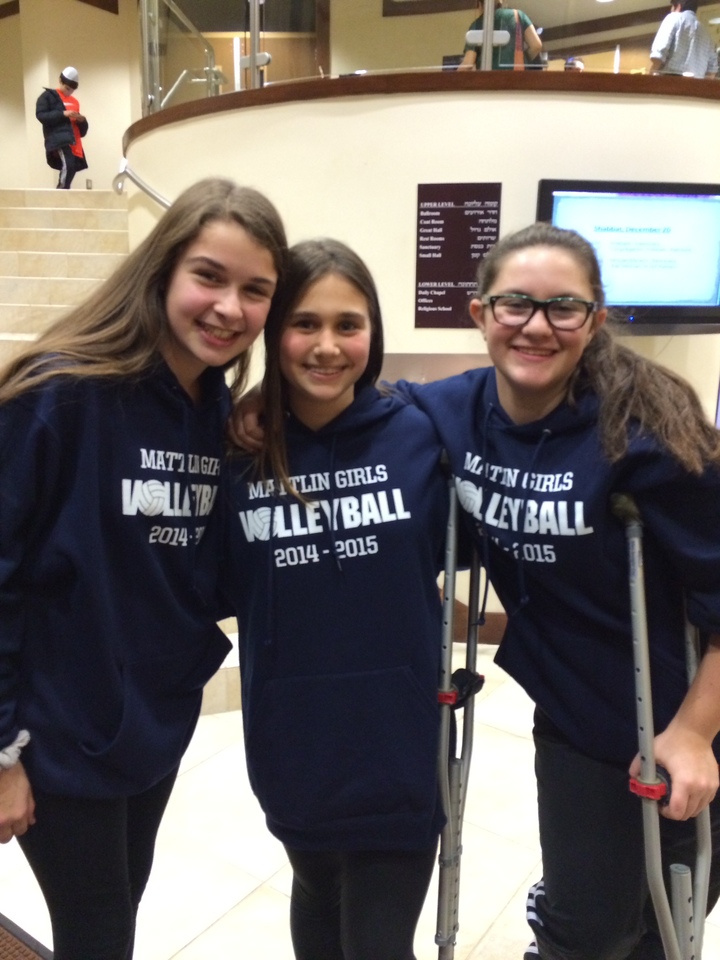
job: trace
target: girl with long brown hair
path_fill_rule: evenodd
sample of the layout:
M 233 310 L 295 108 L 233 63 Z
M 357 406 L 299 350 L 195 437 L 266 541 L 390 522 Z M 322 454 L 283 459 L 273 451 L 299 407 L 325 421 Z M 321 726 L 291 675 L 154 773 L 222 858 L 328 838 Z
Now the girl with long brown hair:
M 230 644 L 216 624 L 216 585 L 221 556 L 216 506 L 224 449 L 224 428 L 231 397 L 224 377 L 231 376 L 235 393 L 244 380 L 250 346 L 263 327 L 284 262 L 287 241 L 274 205 L 256 191 L 213 177 L 185 190 L 146 238 L 92 297 L 59 321 L 9 365 L 0 378 L 0 843 L 17 837 L 42 889 L 51 916 L 55 960 L 128 960 L 132 955 L 136 912 L 151 868 L 155 837 L 183 755 L 199 714 L 203 686 L 225 657 Z

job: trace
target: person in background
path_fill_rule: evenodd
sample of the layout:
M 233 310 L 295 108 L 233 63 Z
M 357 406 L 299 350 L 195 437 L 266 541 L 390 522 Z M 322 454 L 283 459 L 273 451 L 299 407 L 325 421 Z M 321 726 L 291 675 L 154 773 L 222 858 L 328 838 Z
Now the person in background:
M 568 57 L 565 62 L 564 67 L 564 72 L 582 72 L 585 68 L 584 62 L 580 58 L 574 57 Z
M 213 177 L 185 190 L 144 240 L 98 290 L 25 349 L 0 375 L 0 843 L 17 837 L 46 900 L 52 925 L 55 960 L 128 960 L 132 956 L 136 914 L 151 868 L 156 835 L 183 756 L 200 712 L 203 687 L 222 662 L 231 645 L 217 625 L 217 592 L 222 542 L 218 511 L 227 414 L 246 376 L 249 347 L 262 330 L 286 253 L 285 233 L 276 209 L 261 193 Z
M 705 77 L 712 78 L 718 74 L 718 57 L 715 44 L 707 30 L 697 17 L 698 0 L 675 0 L 671 4 L 671 9 L 662 22 L 653 42 L 650 55 L 651 61 L 651 74 L 690 75 L 701 78 Z
M 290 924 L 295 957 L 303 960 L 412 960 L 415 930 L 432 875 L 443 816 L 437 777 L 439 720 L 437 697 L 441 658 L 442 614 L 436 579 L 442 564 L 448 505 L 447 479 L 440 466 L 441 446 L 429 419 L 410 403 L 375 387 L 383 361 L 383 329 L 375 283 L 361 259 L 341 242 L 323 238 L 291 247 L 287 277 L 271 310 L 265 332 L 266 370 L 262 388 L 266 440 L 257 459 L 238 458 L 232 466 L 229 562 L 223 564 L 226 593 L 238 617 L 246 757 L 251 784 L 273 834 L 284 843 L 293 871 Z
M 60 75 L 57 89 L 46 88 L 37 100 L 36 107 L 36 117 L 42 125 L 47 164 L 53 168 L 59 170 L 57 189 L 69 189 L 77 172 L 88 167 L 82 141 L 88 130 L 88 121 L 80 111 L 80 105 L 74 93 L 79 84 L 78 70 L 71 66 L 67 66 Z
M 542 49 L 542 43 L 536 29 L 524 11 L 504 8 L 504 0 L 496 0 L 494 18 L 494 30 L 504 30 L 510 33 L 510 40 L 506 45 L 499 47 L 493 46 L 492 61 L 492 69 L 516 69 L 515 54 L 517 49 L 521 49 L 524 66 L 537 61 Z M 480 69 L 481 53 L 481 46 L 465 44 L 463 59 L 458 67 L 458 70 Z M 469 30 L 483 30 L 483 0 L 479 0 L 477 6 L 478 18 L 471 23 Z

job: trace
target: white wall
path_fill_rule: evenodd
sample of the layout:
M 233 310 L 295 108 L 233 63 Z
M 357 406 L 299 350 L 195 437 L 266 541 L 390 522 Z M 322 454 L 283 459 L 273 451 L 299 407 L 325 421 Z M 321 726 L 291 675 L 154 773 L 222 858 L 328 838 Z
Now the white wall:
M 442 62 L 443 55 L 463 53 L 465 31 L 475 17 L 473 6 L 464 11 L 423 15 L 382 17 L 382 0 L 331 0 L 330 28 L 331 32 L 331 74 L 350 73 L 358 69 L 376 70 L 426 66 L 438 67 Z
M 720 141 L 719 105 L 714 102 L 671 97 L 539 92 L 448 91 L 436 93 L 358 96 L 262 106 L 175 124 L 145 135 L 130 146 L 130 163 L 142 178 L 171 199 L 198 176 L 224 174 L 263 190 L 276 202 L 287 223 L 291 241 L 318 234 L 333 235 L 353 245 L 367 261 L 378 282 L 386 321 L 387 353 L 477 354 L 483 349 L 480 337 L 474 330 L 415 330 L 414 325 L 417 184 L 445 182 L 502 182 L 501 233 L 507 233 L 534 220 L 538 179 L 581 177 L 674 180 L 681 169 L 684 180 L 716 181 Z M 695 385 L 708 412 L 714 413 L 720 366 L 720 336 L 631 338 L 633 346 L 677 370 Z M 144 215 L 130 216 L 134 239 L 145 232 L 156 213 L 143 202 Z M 658 129 L 673 129 L 661 152 L 654 149 Z M 167 165 L 167 156 L 191 156 L 186 164 Z M 686 144 L 703 142 L 703 149 L 688 157 Z M 606 139 L 592 131 L 613 131 Z M 560 116 L 563 136 L 556 136 Z
M 3 80 L 0 95 L 0 128 L 2 132 L 2 150 L 0 150 L 0 180 L 5 185 L 15 185 L 24 178 L 26 164 L 25 131 L 23 89 L 23 67 L 20 32 L 20 16 L 14 16 L 0 19 L 0 54 Z

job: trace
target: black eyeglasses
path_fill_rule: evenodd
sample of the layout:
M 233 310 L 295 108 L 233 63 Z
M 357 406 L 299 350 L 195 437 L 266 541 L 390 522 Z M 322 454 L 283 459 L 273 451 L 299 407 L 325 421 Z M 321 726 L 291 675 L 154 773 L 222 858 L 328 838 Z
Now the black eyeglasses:
M 521 327 L 531 320 L 537 311 L 541 310 L 549 324 L 554 328 L 566 331 L 573 331 L 581 328 L 598 306 L 597 302 L 593 302 L 571 297 L 556 297 L 545 300 L 538 300 L 522 294 L 503 294 L 503 295 L 482 296 L 482 304 L 490 307 L 494 318 L 499 324 L 510 327 Z

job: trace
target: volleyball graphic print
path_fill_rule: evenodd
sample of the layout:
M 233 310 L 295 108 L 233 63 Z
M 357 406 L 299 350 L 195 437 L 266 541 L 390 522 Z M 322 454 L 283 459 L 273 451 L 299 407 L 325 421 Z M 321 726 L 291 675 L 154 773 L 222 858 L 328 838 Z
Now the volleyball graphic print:
M 162 514 L 167 502 L 167 490 L 166 486 L 162 481 L 155 479 L 151 479 L 141 483 L 137 500 L 139 512 L 146 516 L 157 516 Z

